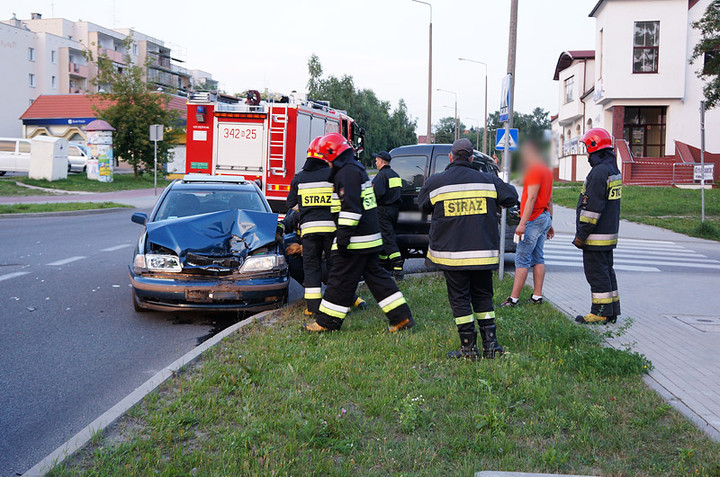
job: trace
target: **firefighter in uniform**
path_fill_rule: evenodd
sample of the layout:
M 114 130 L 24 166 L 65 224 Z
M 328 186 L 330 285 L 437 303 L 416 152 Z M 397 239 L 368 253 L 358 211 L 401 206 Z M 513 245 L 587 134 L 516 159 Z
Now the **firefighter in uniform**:
M 396 278 L 403 278 L 403 260 L 397 244 L 395 230 L 398 220 L 402 182 L 400 176 L 390 167 L 391 157 L 387 151 L 382 151 L 374 156 L 378 172 L 372 181 L 374 191 L 376 198 L 378 219 L 383 242 L 383 247 L 379 256 L 382 266 L 393 273 Z
M 484 358 L 491 359 L 504 352 L 497 339 L 494 317 L 492 271 L 498 268 L 499 260 L 498 206 L 509 207 L 517 204 L 518 196 L 513 186 L 492 175 L 477 171 L 472 167 L 473 147 L 468 139 L 463 138 L 454 142 L 450 156 L 451 163 L 443 172 L 429 177 L 419 193 L 418 200 L 422 210 L 432 215 L 427 258 L 444 272 L 450 303 L 461 341 L 461 350 L 448 352 L 448 358 L 479 359 L 480 355 L 477 346 L 477 333 L 474 322 L 477 321 L 482 340 Z
M 301 245 L 296 251 L 302 255 L 303 278 L 304 296 L 306 303 L 306 315 L 317 314 L 322 296 L 322 287 L 323 278 L 322 265 L 324 256 L 329 269 L 331 257 L 331 248 L 335 234 L 336 226 L 333 217 L 334 208 L 332 184 L 329 180 L 331 170 L 320 154 L 317 147 L 321 137 L 317 136 L 308 147 L 307 158 L 302 170 L 296 174 L 292 181 L 286 202 L 289 209 L 297 208 Z M 355 296 L 354 306 L 364 307 L 365 301 Z
M 320 332 L 339 330 L 352 304 L 355 291 L 362 276 L 390 323 L 389 332 L 403 331 L 415 325 L 410 309 L 392 277 L 379 263 L 378 254 L 382 246 L 382 240 L 378 224 L 376 200 L 371 183 L 365 169 L 354 157 L 354 150 L 345 138 L 337 133 L 331 133 L 322 137 L 318 146 L 320 154 L 332 165 L 330 179 L 342 207 L 338 215 L 336 238 L 332 246 L 333 252 L 326 289 L 315 322 L 303 325 L 305 331 Z
M 581 191 L 576 209 L 576 234 L 572 244 L 583 250 L 583 263 L 585 275 L 591 289 L 592 297 L 591 311 L 588 315 L 575 317 L 578 323 L 615 323 L 620 312 L 620 304 L 616 277 L 613 265 L 613 249 L 617 247 L 620 215 L 620 206 L 622 191 L 622 177 L 618 168 L 610 134 L 602 128 L 588 130 L 582 140 L 586 147 L 590 164 L 592 168 L 588 174 Z

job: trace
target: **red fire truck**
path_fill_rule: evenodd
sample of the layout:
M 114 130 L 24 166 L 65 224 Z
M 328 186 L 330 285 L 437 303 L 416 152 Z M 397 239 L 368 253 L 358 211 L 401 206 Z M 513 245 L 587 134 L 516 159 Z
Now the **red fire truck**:
M 343 111 L 332 109 L 327 102 L 299 99 L 294 96 L 282 97 L 277 101 L 261 101 L 258 92 L 251 92 L 247 99 L 209 93 L 193 93 L 187 101 L 186 173 L 203 173 L 215 175 L 240 175 L 249 180 L 257 180 L 273 209 L 278 212 L 286 212 L 285 202 L 293 175 L 301 169 L 305 161 L 307 148 L 312 138 L 332 132 L 339 132 L 348 139 L 358 152 L 362 152 L 364 131 Z

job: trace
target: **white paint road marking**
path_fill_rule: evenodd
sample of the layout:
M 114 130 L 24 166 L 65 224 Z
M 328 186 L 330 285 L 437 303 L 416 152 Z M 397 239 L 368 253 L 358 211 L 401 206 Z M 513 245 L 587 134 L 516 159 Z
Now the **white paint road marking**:
M 115 246 L 114 246 L 103 249 L 100 250 L 104 252 L 109 252 L 118 250 L 132 246 L 132 244 L 123 244 Z
M 2 281 L 21 276 L 29 274 L 31 272 L 14 272 L 12 273 L 7 274 L 3 275 L 0 275 L 0 281 Z
M 80 260 L 87 258 L 88 257 L 82 256 L 73 256 L 75 257 L 71 257 L 53 262 L 47 264 L 47 266 L 61 266 L 75 261 Z
M 659 268 L 652 267 L 648 267 L 625 265 L 614 265 L 614 269 L 624 271 L 647 272 L 660 272 Z M 546 262 L 546 265 L 552 266 L 583 267 L 582 262 L 575 262 L 555 260 L 550 260 Z
M 720 264 L 720 261 L 710 259 L 703 255 L 698 254 L 690 255 L 658 253 L 652 252 L 634 253 L 627 251 L 623 251 L 616 249 L 613 254 L 616 259 L 628 258 L 635 259 L 643 259 L 649 261 L 657 260 L 662 261 L 667 259 L 676 260 L 681 260 L 689 262 L 694 262 L 716 264 Z M 579 259 L 583 256 L 580 250 L 566 249 L 545 249 L 545 254 L 554 255 L 564 255 L 569 258 L 574 257 Z

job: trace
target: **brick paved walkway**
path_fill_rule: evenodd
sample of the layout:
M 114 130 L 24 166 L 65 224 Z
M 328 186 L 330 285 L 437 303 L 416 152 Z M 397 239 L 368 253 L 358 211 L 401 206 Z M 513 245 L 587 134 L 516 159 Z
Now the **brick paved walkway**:
M 720 243 L 693 238 L 658 228 L 623 221 L 620 228 L 620 242 L 616 254 L 616 263 L 623 314 L 616 327 L 632 317 L 633 324 L 624 336 L 610 340 L 610 345 L 617 347 L 629 346 L 650 358 L 655 368 L 645 380 L 673 405 L 716 440 L 720 439 Z M 590 292 L 581 268 L 581 252 L 569 245 L 574 229 L 574 210 L 556 207 L 554 225 L 558 236 L 548 243 L 546 250 L 548 266 L 544 293 L 549 301 L 572 316 L 588 313 L 590 304 Z

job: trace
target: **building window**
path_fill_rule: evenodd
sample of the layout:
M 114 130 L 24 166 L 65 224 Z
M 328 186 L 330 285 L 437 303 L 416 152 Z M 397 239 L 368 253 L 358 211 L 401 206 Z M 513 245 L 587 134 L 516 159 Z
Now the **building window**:
M 133 55 L 138 55 L 138 45 L 135 43 L 133 43 L 132 47 L 132 51 Z
M 597 56 L 599 65 L 598 70 L 599 74 L 598 78 L 602 80 L 603 74 L 603 65 L 604 43 L 604 29 L 600 29 L 599 33 L 598 46 L 599 51 Z
M 57 51 L 53 50 L 51 52 L 51 61 L 52 63 L 56 63 L 56 52 Z
M 588 119 L 586 125 L 586 131 L 592 129 L 593 129 L 593 124 L 592 119 Z
M 624 125 L 623 132 L 624 139 L 627 141 L 634 156 L 639 157 L 664 157 L 665 153 L 666 121 L 667 107 L 625 107 Z
M 572 102 L 574 97 L 574 76 L 571 76 L 564 81 L 564 94 L 565 104 Z
M 51 87 L 52 89 L 56 89 L 56 76 L 51 76 Z
M 716 70 L 720 64 L 720 48 L 716 48 L 715 50 L 704 53 L 704 62 L 702 71 L 704 75 L 714 75 Z
M 29 47 L 28 50 L 28 57 L 29 61 L 35 61 L 35 49 L 31 47 Z
M 659 21 L 645 21 L 643 22 L 635 22 L 634 27 L 633 60 L 633 73 L 658 73 L 659 47 Z
M 30 107 L 34 102 L 34 99 L 29 99 L 29 103 Z
M 29 73 L 29 86 L 31 87 L 35 87 L 35 75 L 31 73 L 30 75 Z

